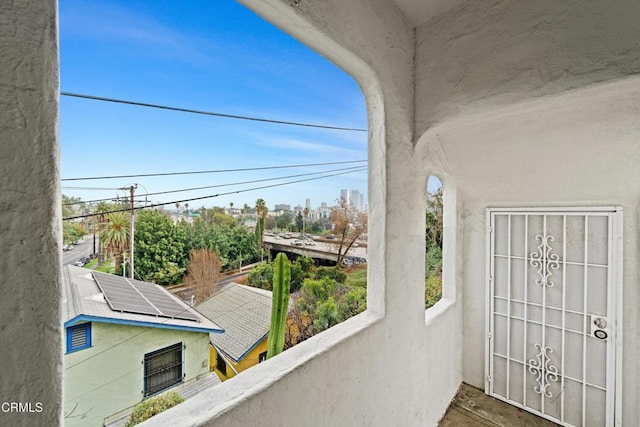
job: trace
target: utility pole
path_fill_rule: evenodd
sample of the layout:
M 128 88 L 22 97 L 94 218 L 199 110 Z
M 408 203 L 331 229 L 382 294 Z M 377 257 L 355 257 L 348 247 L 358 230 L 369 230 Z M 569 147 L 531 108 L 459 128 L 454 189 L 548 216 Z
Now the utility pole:
M 134 197 L 134 193 L 137 188 L 137 184 L 133 184 L 135 185 L 130 186 L 130 200 L 131 204 L 130 223 L 130 268 L 129 275 L 131 279 L 134 279 L 134 230 L 135 218 Z

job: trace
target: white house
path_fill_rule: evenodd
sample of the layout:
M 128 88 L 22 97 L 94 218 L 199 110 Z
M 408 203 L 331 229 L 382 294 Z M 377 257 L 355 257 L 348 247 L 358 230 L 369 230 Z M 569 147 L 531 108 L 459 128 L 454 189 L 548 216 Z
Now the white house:
M 146 425 L 436 426 L 461 382 L 465 381 L 513 404 L 570 426 L 635 426 L 640 418 L 639 304 L 640 104 L 640 2 L 625 0 L 613 2 L 584 1 L 340 0 L 241 0 L 247 6 L 339 65 L 359 82 L 366 97 L 369 116 L 369 270 L 367 311 L 216 387 L 148 421 Z M 0 412 L 0 425 L 62 425 L 62 330 L 59 326 L 61 237 L 58 141 L 58 59 L 56 1 L 0 3 L 2 51 L 0 73 L 0 231 L 3 297 L 0 301 L 0 358 L 4 364 L 0 401 L 42 402 L 42 412 Z M 444 299 L 424 312 L 424 222 L 426 181 L 431 173 L 442 179 L 445 200 Z

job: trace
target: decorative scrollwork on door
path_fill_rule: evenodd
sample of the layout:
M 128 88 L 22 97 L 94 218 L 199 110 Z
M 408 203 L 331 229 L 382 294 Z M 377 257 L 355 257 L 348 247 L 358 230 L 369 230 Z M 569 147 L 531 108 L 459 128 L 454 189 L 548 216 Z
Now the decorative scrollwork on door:
M 549 242 L 554 240 L 554 237 L 550 235 L 542 236 L 544 235 L 537 235 L 535 240 L 540 240 L 542 243 L 538 246 L 537 251 L 530 254 L 530 265 L 537 269 L 537 273 L 541 277 L 535 281 L 537 285 L 551 287 L 554 285 L 553 281 L 549 280 L 553 270 L 557 270 L 559 267 L 559 256 L 556 254 L 551 254 L 551 247 Z
M 536 381 L 538 385 L 534 387 L 534 391 L 547 397 L 550 398 L 554 395 L 547 389 L 552 381 L 557 381 L 559 377 L 558 368 L 552 365 L 548 354 L 552 353 L 554 351 L 548 346 L 543 347 L 541 344 L 536 343 L 535 347 L 540 352 L 536 355 L 536 359 L 531 359 L 529 362 L 529 373 L 536 375 Z

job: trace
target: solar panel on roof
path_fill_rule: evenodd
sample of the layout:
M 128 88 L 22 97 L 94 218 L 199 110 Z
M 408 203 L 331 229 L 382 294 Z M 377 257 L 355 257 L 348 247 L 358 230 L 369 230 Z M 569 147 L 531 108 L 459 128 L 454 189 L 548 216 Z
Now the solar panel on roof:
M 133 286 L 148 300 L 161 312 L 163 316 L 180 319 L 197 321 L 200 319 L 185 306 L 180 304 L 166 291 L 156 285 L 136 280 L 130 280 Z
M 93 272 L 93 276 L 111 309 L 115 311 L 152 315 L 158 317 L 163 317 L 196 321 L 201 320 L 186 307 L 180 304 L 169 294 L 157 285 L 98 272 Z
M 122 278 L 120 277 L 98 272 L 93 272 L 93 276 L 102 292 L 111 309 L 115 311 L 128 312 L 142 314 L 148 314 L 157 316 L 161 313 L 153 307 L 148 301 Z

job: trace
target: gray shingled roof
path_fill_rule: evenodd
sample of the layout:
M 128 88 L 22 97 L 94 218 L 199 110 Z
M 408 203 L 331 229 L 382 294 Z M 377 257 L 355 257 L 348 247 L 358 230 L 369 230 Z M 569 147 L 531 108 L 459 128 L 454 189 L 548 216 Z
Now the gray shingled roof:
M 236 362 L 240 361 L 250 350 L 268 335 L 271 316 L 272 297 L 270 291 L 255 288 L 234 283 L 229 283 L 224 285 L 207 300 L 195 307 L 200 313 L 222 327 L 225 332 L 221 334 L 210 334 L 211 343 Z
M 158 285 L 155 285 L 172 298 L 187 311 L 193 313 L 198 317 L 198 321 L 160 317 L 152 315 L 115 311 L 110 308 L 93 277 L 92 270 L 70 265 L 66 265 L 63 270 L 62 309 L 62 319 L 63 325 L 75 319 L 82 320 L 100 321 L 100 319 L 121 321 L 128 324 L 144 323 L 149 326 L 172 329 L 185 329 L 216 334 L 222 333 L 222 328 Z M 120 277 L 123 281 L 128 279 Z

